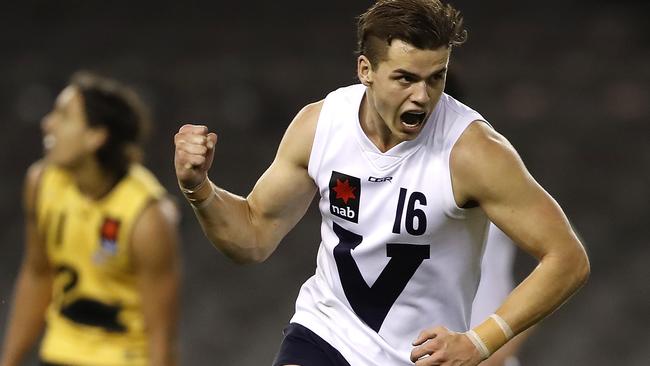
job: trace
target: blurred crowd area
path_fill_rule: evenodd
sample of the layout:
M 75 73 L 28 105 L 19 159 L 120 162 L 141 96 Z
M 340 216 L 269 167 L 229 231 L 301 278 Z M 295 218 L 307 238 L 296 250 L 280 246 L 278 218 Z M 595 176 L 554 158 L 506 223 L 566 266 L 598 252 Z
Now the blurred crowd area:
M 147 148 L 147 163 L 177 199 L 184 215 L 182 227 L 184 272 L 180 342 L 184 365 L 269 365 L 281 340 L 281 331 L 291 315 L 300 284 L 314 272 L 320 219 L 314 206 L 265 264 L 242 267 L 232 264 L 210 246 L 177 189 L 173 169 L 173 135 L 182 123 L 203 123 L 220 134 L 211 179 L 226 188 L 245 196 L 273 157 L 285 127 L 303 105 L 321 99 L 332 89 L 355 83 L 355 16 L 368 7 L 371 1 L 330 0 L 326 1 L 171 2 L 27 1 L 0 4 L 0 168 L 2 172 L 0 283 L 0 338 L 3 333 L 14 280 L 22 252 L 21 190 L 25 169 L 42 154 L 39 122 L 72 72 L 81 68 L 96 71 L 134 85 L 153 108 L 156 124 Z M 450 67 L 463 91 L 463 101 L 478 111 L 512 142 L 537 180 L 560 202 L 586 244 L 593 268 L 590 282 L 568 304 L 540 325 L 523 349 L 522 365 L 646 365 L 650 357 L 650 271 L 647 264 L 650 254 L 650 31 L 647 19 L 650 7 L 645 1 L 458 1 L 451 2 L 464 12 L 469 34 L 468 44 L 454 50 Z M 535 264 L 523 253 L 517 258 L 517 276 L 520 280 Z

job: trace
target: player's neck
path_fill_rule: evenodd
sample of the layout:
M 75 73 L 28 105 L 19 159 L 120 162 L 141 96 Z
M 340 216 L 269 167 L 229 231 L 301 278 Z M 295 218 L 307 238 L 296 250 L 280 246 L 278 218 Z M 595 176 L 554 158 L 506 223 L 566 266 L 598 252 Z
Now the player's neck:
M 72 172 L 76 184 L 78 189 L 82 194 L 90 199 L 95 200 L 100 199 L 109 193 L 115 185 L 117 180 L 116 175 L 101 167 L 101 165 L 94 159 L 90 159 L 83 163 L 82 166 Z
M 383 153 L 389 150 L 401 142 L 390 130 L 382 118 L 372 106 L 371 97 L 366 94 L 364 96 L 360 106 L 359 115 L 359 119 L 362 130 L 374 145 Z

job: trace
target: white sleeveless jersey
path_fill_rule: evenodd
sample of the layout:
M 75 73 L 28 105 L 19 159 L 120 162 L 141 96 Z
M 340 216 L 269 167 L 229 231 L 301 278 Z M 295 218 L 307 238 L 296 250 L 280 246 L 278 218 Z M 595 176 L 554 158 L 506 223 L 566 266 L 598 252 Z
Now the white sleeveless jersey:
M 421 132 L 414 140 L 403 142 L 382 154 L 363 132 L 358 118 L 360 105 L 366 89 L 362 84 L 335 90 L 326 97 L 319 118 L 307 172 L 317 184 L 320 194 L 319 208 L 322 216 L 321 233 L 322 241 L 318 252 L 316 273 L 301 288 L 296 304 L 296 312 L 291 320 L 310 329 L 334 347 L 353 365 L 412 365 L 409 358 L 413 342 L 422 329 L 442 324 L 455 332 L 468 330 L 472 303 L 479 282 L 481 258 L 489 221 L 480 209 L 460 209 L 455 203 L 452 190 L 449 165 L 450 150 L 471 121 L 485 120 L 477 113 L 444 93 Z

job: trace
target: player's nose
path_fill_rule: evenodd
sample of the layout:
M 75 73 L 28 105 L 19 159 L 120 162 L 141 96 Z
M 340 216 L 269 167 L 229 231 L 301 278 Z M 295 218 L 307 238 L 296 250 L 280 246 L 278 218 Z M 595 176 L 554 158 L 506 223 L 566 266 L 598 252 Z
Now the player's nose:
M 420 81 L 413 84 L 412 87 L 413 89 L 411 97 L 412 101 L 420 105 L 424 105 L 429 102 L 430 98 L 427 83 L 424 81 Z

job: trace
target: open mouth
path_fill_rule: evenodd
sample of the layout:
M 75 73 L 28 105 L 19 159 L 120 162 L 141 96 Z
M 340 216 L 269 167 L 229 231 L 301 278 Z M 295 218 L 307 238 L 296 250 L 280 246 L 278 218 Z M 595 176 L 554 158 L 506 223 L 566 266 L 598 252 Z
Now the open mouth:
M 426 115 L 426 113 L 422 111 L 409 111 L 401 114 L 400 119 L 403 125 L 409 128 L 415 128 L 423 123 Z

